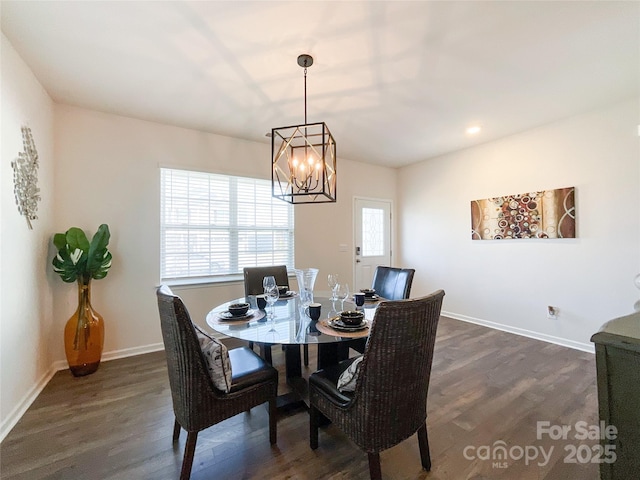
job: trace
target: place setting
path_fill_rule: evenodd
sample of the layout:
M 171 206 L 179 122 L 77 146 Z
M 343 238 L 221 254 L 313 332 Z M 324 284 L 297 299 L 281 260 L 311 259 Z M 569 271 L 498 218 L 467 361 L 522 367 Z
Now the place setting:
M 381 300 L 380 296 L 376 294 L 376 290 L 374 289 L 362 289 L 361 288 L 360 293 L 364 295 L 364 297 L 363 301 L 366 302 L 376 302 Z M 358 293 L 354 294 L 355 299 L 357 302 L 357 297 Z
M 251 309 L 249 303 L 235 303 L 228 306 L 228 309 L 220 312 L 214 312 L 213 318 L 215 323 L 231 324 L 246 323 L 252 320 L 258 320 L 265 316 L 265 312 L 261 310 Z
M 368 335 L 369 323 L 364 317 L 364 313 L 361 311 L 346 310 L 341 312 L 336 316 L 318 321 L 317 325 L 317 329 L 323 333 L 330 335 L 337 335 L 343 337 L 359 338 Z
M 279 299 L 281 300 L 285 300 L 290 299 L 296 296 L 298 294 L 294 291 L 290 290 L 288 286 L 277 286 L 279 294 Z

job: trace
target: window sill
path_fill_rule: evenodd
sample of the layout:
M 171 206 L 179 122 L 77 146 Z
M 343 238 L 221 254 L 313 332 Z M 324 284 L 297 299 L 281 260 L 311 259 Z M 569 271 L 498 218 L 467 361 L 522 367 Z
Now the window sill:
M 244 280 L 243 274 L 236 274 L 232 275 L 224 275 L 212 277 L 205 277 L 161 280 L 160 283 L 168 286 L 173 289 L 179 289 L 202 288 L 231 285 L 243 284 Z M 288 271 L 288 279 L 295 279 L 295 275 Z
M 240 283 L 244 281 L 242 275 L 229 275 L 225 276 L 193 278 L 181 279 L 169 279 L 161 281 L 161 284 L 164 284 L 172 288 L 182 289 L 191 288 L 201 288 L 214 286 L 233 285 Z

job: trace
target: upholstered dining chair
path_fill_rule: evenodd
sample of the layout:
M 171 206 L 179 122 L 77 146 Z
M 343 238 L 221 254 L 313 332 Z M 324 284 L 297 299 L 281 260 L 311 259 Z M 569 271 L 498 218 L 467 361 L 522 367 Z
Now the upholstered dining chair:
M 216 387 L 209 372 L 210 367 L 205 359 L 196 327 L 192 322 L 186 307 L 180 298 L 172 293 L 168 286 L 162 285 L 157 289 L 157 298 L 175 418 L 172 442 L 177 443 L 182 428 L 187 431 L 187 436 L 180 478 L 185 480 L 190 477 L 198 433 L 211 426 L 235 415 L 249 410 L 255 406 L 268 402 L 269 418 L 269 434 L 271 444 L 275 444 L 277 437 L 276 414 L 276 398 L 279 372 L 246 346 L 229 350 L 228 354 L 231 371 L 229 389 L 226 393 Z M 225 348 L 218 353 L 224 356 Z
M 263 278 L 266 276 L 274 276 L 278 286 L 284 286 L 289 287 L 289 281 L 286 265 L 277 265 L 273 266 L 247 267 L 243 268 L 244 278 L 244 284 L 245 296 L 264 294 L 263 285 Z M 259 346 L 262 356 L 270 363 L 272 362 L 271 344 L 260 343 Z M 309 362 L 308 349 L 308 345 L 304 345 L 304 363 L 306 367 Z M 250 342 L 250 348 L 253 348 L 253 344 Z
M 375 271 L 373 277 L 372 288 L 376 290 L 376 294 L 388 300 L 397 300 L 409 298 L 413 279 L 415 271 L 414 269 L 406 269 L 383 266 L 378 266 Z
M 274 276 L 278 286 L 284 286 L 289 287 L 289 281 L 287 271 L 287 267 L 284 265 L 277 265 L 273 266 L 249 267 L 243 268 L 244 278 L 244 284 L 245 296 L 264 294 L 263 283 L 263 278 L 266 276 Z
M 378 266 L 374 272 L 372 284 L 372 288 L 376 290 L 376 294 L 387 300 L 395 300 L 408 299 L 410 295 L 415 269 L 405 269 L 383 266 Z M 363 338 L 350 342 L 350 347 L 360 353 L 364 352 L 367 339 Z
M 426 424 L 427 395 L 437 327 L 439 319 L 444 291 L 439 290 L 427 296 L 417 299 L 383 302 L 377 308 L 364 354 L 313 373 L 309 379 L 310 410 L 310 448 L 318 449 L 318 428 L 323 415 L 346 434 L 358 447 L 367 452 L 371 479 L 381 479 L 380 453 L 417 433 L 423 469 L 430 470 L 431 465 Z M 341 391 L 338 387 L 339 381 L 350 380 L 352 392 Z

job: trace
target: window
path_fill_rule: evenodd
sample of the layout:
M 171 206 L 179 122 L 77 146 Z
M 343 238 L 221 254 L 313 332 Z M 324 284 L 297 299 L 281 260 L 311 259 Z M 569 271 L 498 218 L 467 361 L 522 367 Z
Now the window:
M 271 197 L 271 182 L 267 180 L 162 168 L 161 173 L 161 277 L 163 281 L 185 279 L 208 281 L 241 273 L 244 267 L 255 266 L 284 265 L 293 268 L 294 250 L 294 206 Z
M 365 208 L 362 208 L 362 256 L 380 256 L 384 254 L 384 242 L 385 238 L 384 231 L 384 209 L 374 208 Z

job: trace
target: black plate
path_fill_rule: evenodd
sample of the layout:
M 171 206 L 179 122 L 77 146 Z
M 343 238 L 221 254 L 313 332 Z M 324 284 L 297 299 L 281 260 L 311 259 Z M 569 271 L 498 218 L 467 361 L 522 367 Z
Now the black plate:
M 234 315 L 232 314 L 228 311 L 223 311 L 218 313 L 218 315 L 221 319 L 226 320 L 243 320 L 252 317 L 254 314 L 254 310 L 250 309 L 243 315 Z
M 348 325 L 344 323 L 337 317 L 328 320 L 328 325 L 333 328 L 337 330 L 348 331 L 358 331 L 367 328 L 367 323 L 365 319 L 358 325 Z

